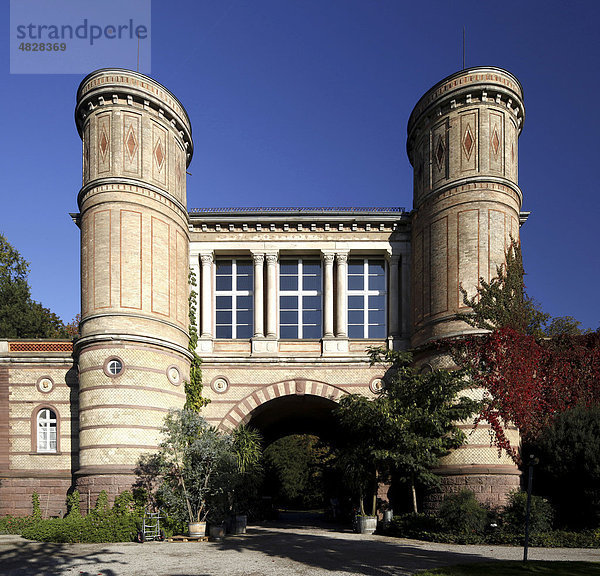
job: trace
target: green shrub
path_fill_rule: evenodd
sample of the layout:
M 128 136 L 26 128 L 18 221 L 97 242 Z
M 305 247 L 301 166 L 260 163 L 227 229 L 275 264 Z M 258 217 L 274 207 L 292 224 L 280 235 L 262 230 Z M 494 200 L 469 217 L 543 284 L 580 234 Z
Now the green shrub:
M 27 527 L 31 525 L 35 522 L 33 516 L 17 517 L 11 515 L 7 515 L 7 516 L 0 518 L 0 534 L 20 534 Z
M 477 501 L 473 492 L 468 490 L 464 490 L 458 493 L 446 495 L 439 510 L 439 515 L 447 531 L 453 534 L 469 535 L 474 534 L 483 534 L 488 524 L 488 510 L 478 501 Z
M 39 498 L 39 496 L 35 490 L 32 494 L 32 517 L 37 520 L 41 519 L 41 510 Z
M 67 513 L 66 517 L 70 518 L 74 518 L 81 517 L 80 500 L 80 493 L 75 489 L 72 493 L 67 495 L 66 503 L 67 509 Z
M 128 513 L 133 511 L 135 507 L 134 499 L 131 492 L 125 491 L 115 498 L 113 508 L 113 513 L 119 516 L 125 515 Z
M 503 530 L 517 534 L 524 534 L 526 521 L 526 512 L 527 494 L 524 492 L 514 492 L 509 497 L 509 502 L 502 514 Z M 531 499 L 530 520 L 530 534 L 551 531 L 552 527 L 553 513 L 552 507 L 548 501 L 541 497 L 533 495 Z
M 108 503 L 108 496 L 105 490 L 102 490 L 99 494 L 95 505 L 92 511 L 91 510 L 91 514 L 100 517 L 104 517 L 109 513 L 110 509 Z
M 117 497 L 112 510 L 108 505 L 108 498 L 105 491 L 101 492 L 94 508 L 85 518 L 81 516 L 79 505 L 79 495 L 76 491 L 67 497 L 67 503 L 69 511 L 65 518 L 37 519 L 32 516 L 30 521 L 24 522 L 22 528 L 19 533 L 26 538 L 40 541 L 64 543 L 89 542 L 121 542 L 133 540 L 141 526 L 140 515 L 132 510 L 133 499 L 130 493 L 126 492 Z
M 546 547 L 584 548 L 600 548 L 600 533 L 597 531 L 587 530 L 579 532 L 558 530 L 550 532 L 536 533 L 531 535 L 530 542 L 531 546 Z
M 442 522 L 439 518 L 422 513 L 408 513 L 398 516 L 394 516 L 389 526 L 385 529 L 385 533 L 393 536 L 428 540 L 431 539 L 431 534 L 443 532 L 443 526 Z
M 552 424 L 543 430 L 530 450 L 540 459 L 534 473 L 534 483 L 536 492 L 548 498 L 556 508 L 557 514 L 556 520 L 562 525 L 571 528 L 594 528 L 600 525 L 600 441 L 600 406 L 580 406 L 558 415 Z

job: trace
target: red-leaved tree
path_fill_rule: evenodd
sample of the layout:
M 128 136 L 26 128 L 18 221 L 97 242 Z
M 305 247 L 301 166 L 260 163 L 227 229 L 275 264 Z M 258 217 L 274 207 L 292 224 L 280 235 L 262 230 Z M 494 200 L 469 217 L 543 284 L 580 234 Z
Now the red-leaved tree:
M 513 422 L 519 429 L 524 441 L 534 440 L 543 428 L 547 427 L 557 415 L 580 404 L 587 406 L 600 405 L 600 331 L 582 335 L 565 335 L 549 339 L 540 339 L 505 326 L 487 334 L 454 343 L 455 357 L 458 363 L 469 368 L 473 384 L 483 389 L 485 397 L 482 409 L 477 421 L 486 421 L 491 425 L 493 443 L 500 449 L 504 449 L 518 461 L 518 453 L 508 442 L 504 427 L 507 422 Z

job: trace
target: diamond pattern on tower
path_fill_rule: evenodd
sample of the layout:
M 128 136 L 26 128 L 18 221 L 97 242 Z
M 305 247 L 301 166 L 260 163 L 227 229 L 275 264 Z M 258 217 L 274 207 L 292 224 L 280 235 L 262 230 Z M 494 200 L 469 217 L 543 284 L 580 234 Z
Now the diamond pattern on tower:
M 103 125 L 102 129 L 99 146 L 100 147 L 100 151 L 103 159 L 106 157 L 106 153 L 108 149 L 109 141 L 104 127 Z
M 470 124 L 468 124 L 464 134 L 462 144 L 468 161 L 469 160 L 474 147 L 475 142 L 472 133 Z
M 492 136 L 491 142 L 493 151 L 495 156 L 496 156 L 497 158 L 500 145 L 500 141 L 497 129 L 495 126 L 494 129 Z
M 441 134 L 438 138 L 435 155 L 438 167 L 438 170 L 442 170 L 443 163 L 445 155 L 445 146 Z
M 130 126 L 126 137 L 125 144 L 129 155 L 129 159 L 132 160 L 136 151 L 137 147 L 137 140 L 132 126 Z
M 154 155 L 159 171 L 161 171 L 163 166 L 164 160 L 165 159 L 163 147 L 160 139 L 158 139 L 154 149 Z

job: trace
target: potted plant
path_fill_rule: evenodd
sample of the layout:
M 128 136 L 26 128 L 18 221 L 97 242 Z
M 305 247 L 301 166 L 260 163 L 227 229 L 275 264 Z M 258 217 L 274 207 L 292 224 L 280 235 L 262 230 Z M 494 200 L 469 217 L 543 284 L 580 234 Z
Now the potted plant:
M 231 436 L 222 433 L 207 424 L 205 420 L 195 411 L 185 409 L 168 412 L 163 429 L 163 441 L 159 444 L 159 453 L 146 457 L 147 462 L 153 460 L 158 463 L 157 470 L 160 480 L 157 496 L 176 518 L 187 521 L 190 536 L 204 536 L 206 532 L 206 522 L 212 506 L 217 516 L 219 502 L 230 488 L 236 473 L 236 460 L 232 448 Z M 143 468 L 145 462 L 141 462 L 139 468 Z
M 242 534 L 246 532 L 249 507 L 257 497 L 257 488 L 262 479 L 262 468 L 261 464 L 262 450 L 262 438 L 259 432 L 243 425 L 232 432 L 232 445 L 236 460 L 236 467 L 237 473 L 236 480 L 230 493 L 230 515 L 228 521 L 228 531 L 233 534 Z
M 340 459 L 340 463 L 343 467 L 345 481 L 349 486 L 358 496 L 359 506 L 354 519 L 355 531 L 361 534 L 373 534 L 377 528 L 377 504 L 378 476 L 374 461 L 371 459 L 362 458 L 358 457 L 356 452 L 349 454 L 343 454 Z M 368 504 L 370 505 L 367 511 Z

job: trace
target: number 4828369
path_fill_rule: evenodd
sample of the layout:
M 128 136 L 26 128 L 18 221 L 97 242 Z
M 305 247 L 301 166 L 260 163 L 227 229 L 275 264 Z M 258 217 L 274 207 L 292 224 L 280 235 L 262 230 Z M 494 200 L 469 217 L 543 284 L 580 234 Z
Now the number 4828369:
M 66 43 L 21 43 L 18 49 L 22 51 L 31 52 L 42 52 L 47 51 L 51 52 L 66 51 L 67 47 Z

